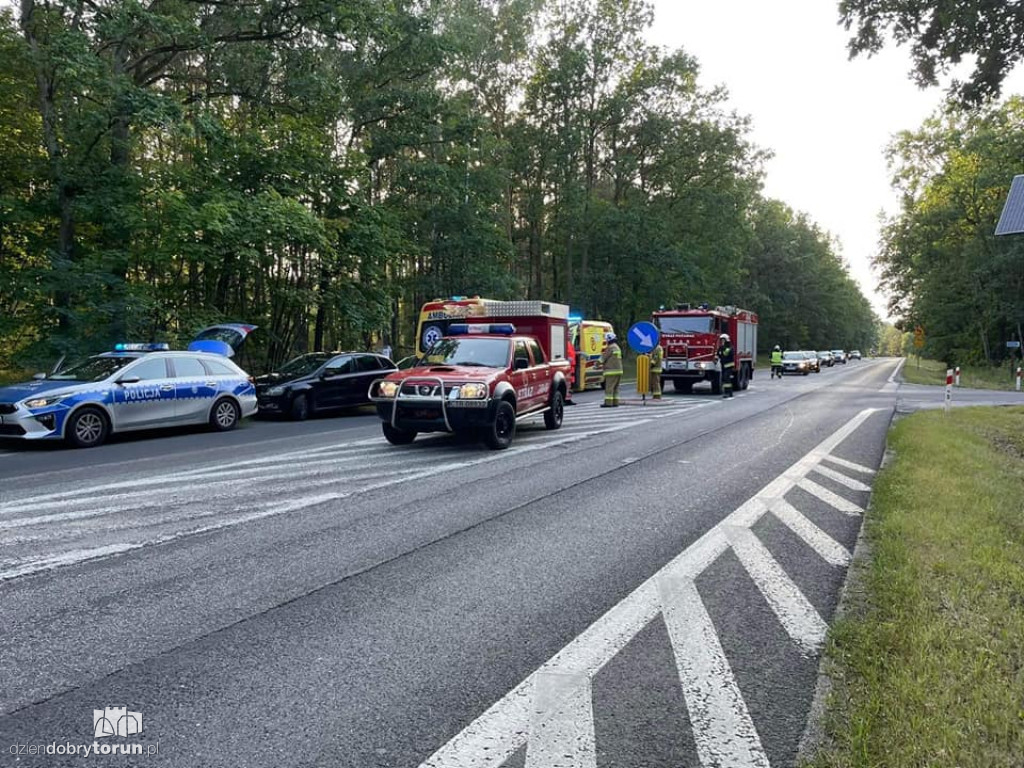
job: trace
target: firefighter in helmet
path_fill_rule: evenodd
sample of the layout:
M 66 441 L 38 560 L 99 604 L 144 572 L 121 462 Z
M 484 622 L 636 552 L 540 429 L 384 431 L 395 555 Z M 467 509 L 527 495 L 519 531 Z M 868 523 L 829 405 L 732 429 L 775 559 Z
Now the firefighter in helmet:
M 619 388 L 623 372 L 622 352 L 616 341 L 616 335 L 612 332 L 606 332 L 605 337 L 605 346 L 601 356 L 604 375 L 604 388 L 605 394 L 604 401 L 601 407 L 617 407 L 619 403 Z
M 653 399 L 662 399 L 661 378 L 664 352 L 660 342 L 657 342 L 649 354 L 650 378 L 650 383 Z
M 733 395 L 733 382 L 735 371 L 735 353 L 730 338 L 725 332 L 720 335 L 720 342 L 718 352 L 721 370 L 721 381 L 723 398 L 731 398 Z
M 771 369 L 771 378 L 777 377 L 782 378 L 783 374 L 782 362 L 783 358 L 782 352 L 779 345 L 775 345 L 771 353 L 770 359 Z

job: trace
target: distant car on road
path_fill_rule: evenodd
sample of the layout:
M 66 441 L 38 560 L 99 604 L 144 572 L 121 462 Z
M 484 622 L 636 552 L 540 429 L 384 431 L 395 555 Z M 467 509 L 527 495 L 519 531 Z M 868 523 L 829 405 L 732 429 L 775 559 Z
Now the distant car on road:
M 0 436 L 28 440 L 64 440 L 76 447 L 86 448 L 101 445 L 111 433 L 181 425 L 208 424 L 218 431 L 232 430 L 241 419 L 256 413 L 256 393 L 248 375 L 225 356 L 208 352 L 169 351 L 166 344 L 118 344 L 113 351 L 102 353 L 48 375 L 38 374 L 33 382 L 0 388 Z
M 809 369 L 816 373 L 821 373 L 821 365 L 817 351 L 811 350 L 804 350 L 803 353 L 807 356 L 809 363 Z
M 358 352 L 317 352 L 298 356 L 275 371 L 256 378 L 256 391 L 260 414 L 283 415 L 296 420 L 303 420 L 318 412 L 369 404 L 368 389 L 372 381 L 397 369 L 389 358 L 379 354 Z
M 845 364 L 847 361 L 847 356 L 844 350 L 838 349 L 840 350 L 830 350 L 835 358 L 836 362 Z
M 849 359 L 854 360 L 852 359 L 861 360 L 862 358 L 861 352 L 858 350 L 851 350 L 849 354 Z
M 820 364 L 829 367 L 833 367 L 835 363 L 834 357 L 830 351 L 826 350 L 822 350 L 817 353 Z
M 782 366 L 784 374 L 789 373 L 807 375 L 813 370 L 810 359 L 806 353 L 802 351 L 784 351 Z

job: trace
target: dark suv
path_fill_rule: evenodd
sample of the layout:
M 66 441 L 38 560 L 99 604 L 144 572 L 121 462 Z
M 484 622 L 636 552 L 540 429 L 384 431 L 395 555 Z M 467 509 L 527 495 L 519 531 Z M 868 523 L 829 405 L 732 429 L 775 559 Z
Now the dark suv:
M 256 390 L 259 412 L 264 415 L 285 415 L 297 420 L 305 419 L 318 412 L 362 405 L 369 403 L 368 391 L 370 383 L 396 369 L 395 364 L 386 357 L 372 353 L 354 352 L 340 352 L 326 353 L 319 352 L 302 355 L 288 362 L 275 371 L 256 378 Z

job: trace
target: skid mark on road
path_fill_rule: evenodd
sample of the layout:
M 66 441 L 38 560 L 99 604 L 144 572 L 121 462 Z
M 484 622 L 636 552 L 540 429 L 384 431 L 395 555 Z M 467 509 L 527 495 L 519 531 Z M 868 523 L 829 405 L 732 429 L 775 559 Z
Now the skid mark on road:
M 733 768 L 767 768 L 770 764 L 694 580 L 726 551 L 733 550 L 797 647 L 806 655 L 819 654 L 827 629 L 825 622 L 750 529 L 763 515 L 772 513 L 812 547 L 827 564 L 842 567 L 849 563 L 849 553 L 783 498 L 795 486 L 810 491 L 841 513 L 851 514 L 849 507 L 858 507 L 806 478 L 826 460 L 841 466 L 830 454 L 877 410 L 867 409 L 858 414 L 676 557 L 422 763 L 420 768 L 496 768 L 525 745 L 537 756 L 529 768 L 590 766 L 589 757 L 595 750 L 591 709 L 579 700 L 598 671 L 659 615 L 665 618 L 677 665 L 676 672 L 686 701 L 702 766 L 729 766 Z M 563 681 L 561 701 L 552 701 L 551 675 Z M 537 715 L 556 711 L 552 717 Z M 536 739 L 543 747 L 531 747 Z M 576 723 L 564 722 L 575 715 Z
M 711 405 L 709 401 L 682 400 L 671 405 L 643 410 L 628 408 L 598 410 L 596 405 L 575 406 L 572 415 L 556 433 L 525 424 L 514 445 L 505 451 L 482 451 L 471 446 L 457 447 L 429 438 L 402 449 L 389 445 L 381 438 L 352 441 L 180 471 L 130 477 L 52 492 L 27 494 L 0 504 L 0 581 L 161 544 L 303 510 L 406 483 L 572 443 L 639 426 Z

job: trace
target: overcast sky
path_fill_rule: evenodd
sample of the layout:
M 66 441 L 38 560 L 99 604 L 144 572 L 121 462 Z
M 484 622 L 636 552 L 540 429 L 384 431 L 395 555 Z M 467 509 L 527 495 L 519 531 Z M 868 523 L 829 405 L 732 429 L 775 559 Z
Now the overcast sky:
M 672 48 L 681 47 L 700 61 L 702 86 L 723 85 L 731 92 L 730 106 L 753 119 L 753 141 L 776 154 L 766 167 L 765 194 L 808 214 L 816 223 L 838 237 L 851 271 L 881 317 L 886 317 L 885 298 L 878 293 L 870 265 L 879 238 L 878 211 L 898 211 L 884 157 L 884 147 L 899 130 L 917 128 L 943 101 L 942 89 L 919 90 L 909 79 L 910 61 L 905 49 L 891 45 L 879 56 L 848 61 L 846 46 L 848 35 L 838 23 L 838 0 L 652 0 L 656 15 L 651 41 Z M 1023 79 L 1016 72 L 1009 89 L 1019 93 Z

